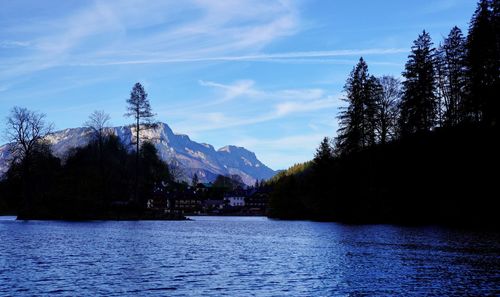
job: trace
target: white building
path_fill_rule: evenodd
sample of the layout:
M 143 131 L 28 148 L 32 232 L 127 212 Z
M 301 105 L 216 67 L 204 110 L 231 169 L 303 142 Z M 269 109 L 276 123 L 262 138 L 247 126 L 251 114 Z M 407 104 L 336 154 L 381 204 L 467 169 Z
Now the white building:
M 228 201 L 228 205 L 232 207 L 241 207 L 245 205 L 245 197 L 241 196 L 227 196 L 229 197 L 225 197 L 224 200 Z

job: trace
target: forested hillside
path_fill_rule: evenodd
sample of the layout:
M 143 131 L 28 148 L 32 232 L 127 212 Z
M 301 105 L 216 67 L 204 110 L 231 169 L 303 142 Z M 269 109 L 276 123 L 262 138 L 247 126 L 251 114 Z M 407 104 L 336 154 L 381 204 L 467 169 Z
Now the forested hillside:
M 402 81 L 392 76 L 375 77 L 369 73 L 367 61 L 361 58 L 348 77 L 344 89 L 346 106 L 340 111 L 338 135 L 332 139 L 326 137 L 319 147 L 310 167 L 295 174 L 282 175 L 272 182 L 274 189 L 270 202 L 270 216 L 280 218 L 303 218 L 360 222 L 389 222 L 486 224 L 499 221 L 493 210 L 498 199 L 499 135 L 498 129 L 500 90 L 500 16 L 499 1 L 481 0 L 473 14 L 467 36 L 457 27 L 452 28 L 448 36 L 435 47 L 428 32 L 423 31 L 414 42 L 402 75 Z

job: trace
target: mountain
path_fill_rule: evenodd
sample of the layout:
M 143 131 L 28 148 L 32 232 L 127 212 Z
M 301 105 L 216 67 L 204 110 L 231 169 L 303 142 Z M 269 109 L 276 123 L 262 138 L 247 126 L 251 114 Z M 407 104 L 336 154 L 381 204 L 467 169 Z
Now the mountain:
M 186 135 L 175 134 L 167 124 L 161 122 L 155 129 L 141 130 L 141 139 L 147 139 L 154 143 L 161 158 L 171 164 L 176 164 L 182 173 L 183 178 L 188 182 L 196 172 L 201 182 L 214 181 L 217 175 L 239 175 L 247 185 L 252 185 L 258 180 L 271 178 L 277 173 L 259 161 L 254 153 L 242 147 L 232 146 L 226 146 L 216 150 L 212 145 L 193 141 Z M 63 159 L 70 149 L 87 144 L 91 137 L 91 131 L 86 128 L 71 128 L 56 132 L 48 136 L 47 140 L 51 143 L 53 152 L 58 157 Z M 110 128 L 110 132 L 117 136 L 125 144 L 132 144 L 134 129 L 128 126 Z M 8 170 L 8 144 L 0 146 L 0 175 Z

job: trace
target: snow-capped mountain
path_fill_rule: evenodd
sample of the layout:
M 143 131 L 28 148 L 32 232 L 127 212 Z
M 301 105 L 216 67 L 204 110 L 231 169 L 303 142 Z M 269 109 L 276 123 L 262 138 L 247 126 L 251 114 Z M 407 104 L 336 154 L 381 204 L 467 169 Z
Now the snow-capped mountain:
M 213 181 L 218 174 L 227 175 L 239 175 L 246 184 L 253 185 L 256 180 L 267 179 L 273 176 L 276 172 L 269 168 L 257 159 L 256 155 L 242 147 L 232 146 L 226 146 L 217 150 L 211 145 L 192 141 L 187 135 L 175 134 L 167 124 L 161 122 L 155 129 L 141 130 L 141 138 L 153 142 L 158 150 L 159 156 L 168 163 L 177 162 L 183 173 L 185 179 L 189 180 L 196 173 L 201 181 Z M 90 130 L 86 128 L 70 128 L 53 133 L 46 138 L 52 145 L 53 154 L 63 159 L 70 149 L 87 144 L 91 136 Z M 125 144 L 132 143 L 134 129 L 128 126 L 122 126 L 109 129 Z M 8 144 L 0 146 L 0 175 L 8 170 Z

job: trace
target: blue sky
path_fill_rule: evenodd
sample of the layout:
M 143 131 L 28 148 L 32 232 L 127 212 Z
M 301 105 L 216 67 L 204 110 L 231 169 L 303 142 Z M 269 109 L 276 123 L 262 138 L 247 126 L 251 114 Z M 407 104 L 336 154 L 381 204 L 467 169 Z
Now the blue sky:
M 58 129 L 81 126 L 92 110 L 103 110 L 111 115 L 113 125 L 125 125 L 131 121 L 123 117 L 126 99 L 134 83 L 138 81 L 144 84 L 158 120 L 168 123 L 176 133 L 188 134 L 193 140 L 212 144 L 216 147 L 232 144 L 243 146 L 255 152 L 260 159 L 274 169 L 281 169 L 310 159 L 323 136 L 334 136 L 337 128 L 336 118 L 345 79 L 361 55 L 366 59 L 372 74 L 400 76 L 412 42 L 424 28 L 429 31 L 437 45 L 455 24 L 465 31 L 477 2 L 473 0 L 402 1 L 398 0 L 373 1 L 369 0 L 347 1 L 334 0 L 226 1 L 79 1 L 0 0 L 0 118 L 4 119 L 15 104 L 45 113 Z

